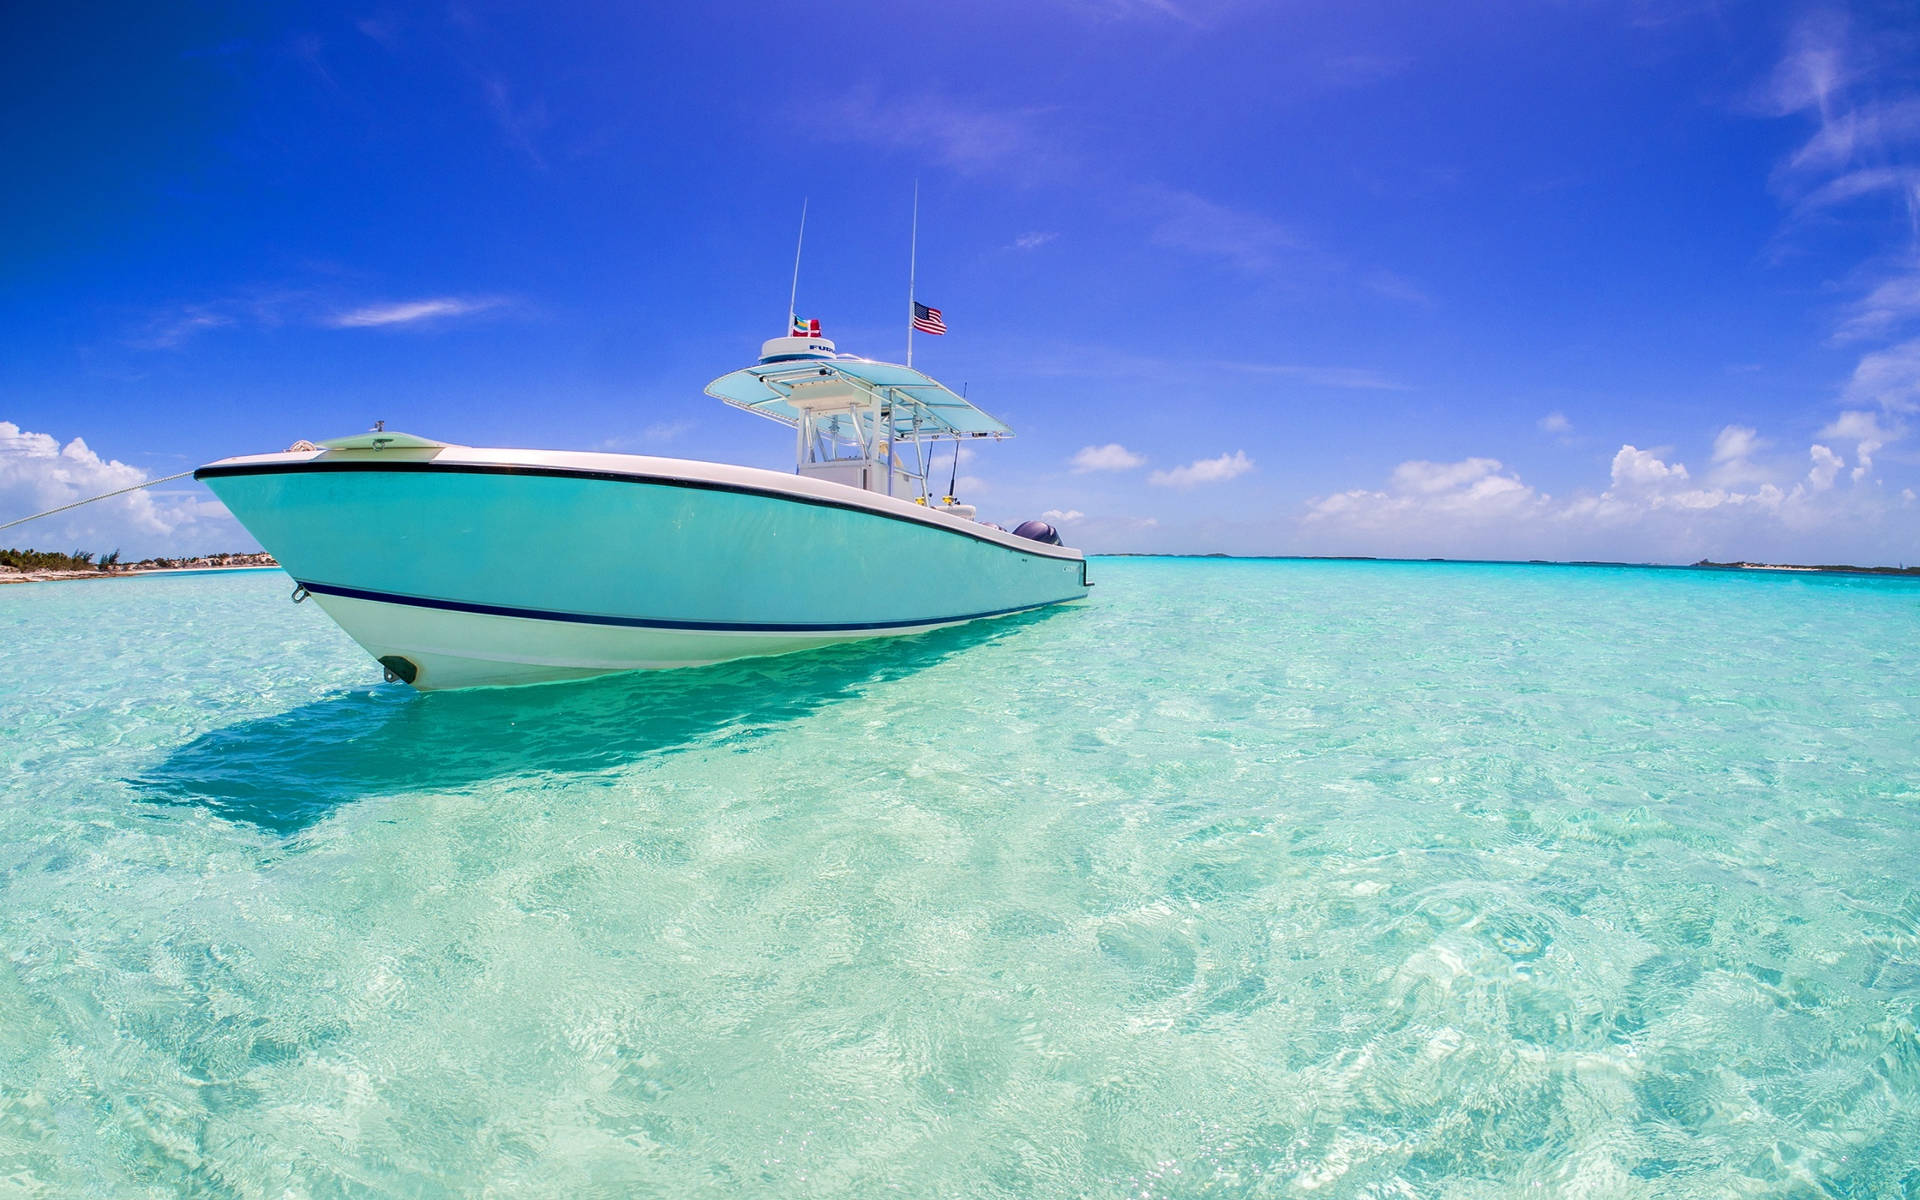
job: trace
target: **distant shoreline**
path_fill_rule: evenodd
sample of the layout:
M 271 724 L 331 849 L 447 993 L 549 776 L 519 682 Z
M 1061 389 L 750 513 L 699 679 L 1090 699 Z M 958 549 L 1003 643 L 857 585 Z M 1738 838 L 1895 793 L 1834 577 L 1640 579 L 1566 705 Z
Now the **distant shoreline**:
M 1599 567 L 1665 570 L 1700 570 L 1909 577 L 1920 578 L 1920 566 L 1862 566 L 1843 564 L 1793 564 L 1702 560 L 1689 564 L 1650 563 L 1597 560 L 1527 560 L 1416 558 L 1340 555 L 1232 555 L 1218 552 L 1199 554 L 1115 552 L 1087 555 L 1091 558 L 1158 558 L 1235 561 L 1359 562 L 1513 566 Z M 151 559 L 131 564 L 70 570 L 50 569 L 21 570 L 0 565 L 0 584 L 110 579 L 140 575 L 277 568 L 280 564 L 268 553 L 224 554 L 178 559 Z
M 1195 554 L 1111 552 L 1088 554 L 1089 558 L 1125 557 L 1244 561 L 1354 562 L 1513 566 L 1595 567 L 1672 570 L 1756 571 L 1810 574 L 1920 576 L 1920 566 L 1863 566 L 1840 564 L 1805 565 L 1750 562 L 1719 562 L 1705 559 L 1689 564 L 1587 560 L 1408 558 L 1356 555 L 1233 555 L 1219 552 Z
M 184 558 L 155 558 L 129 564 L 114 564 L 106 567 L 94 566 L 73 569 L 53 568 L 16 568 L 0 565 L 0 584 L 116 579 L 140 575 L 277 568 L 279 564 L 269 553 L 221 554 Z

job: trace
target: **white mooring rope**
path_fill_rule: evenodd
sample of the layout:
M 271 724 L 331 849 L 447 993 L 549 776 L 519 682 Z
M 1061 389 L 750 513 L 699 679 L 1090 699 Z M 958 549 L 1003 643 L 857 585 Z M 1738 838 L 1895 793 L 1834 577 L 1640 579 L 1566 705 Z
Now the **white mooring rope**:
M 190 476 L 195 472 L 191 470 L 176 474 L 150 480 L 128 487 L 115 490 L 61 506 L 12 521 L 0 525 L 0 529 L 5 529 L 105 499 Z

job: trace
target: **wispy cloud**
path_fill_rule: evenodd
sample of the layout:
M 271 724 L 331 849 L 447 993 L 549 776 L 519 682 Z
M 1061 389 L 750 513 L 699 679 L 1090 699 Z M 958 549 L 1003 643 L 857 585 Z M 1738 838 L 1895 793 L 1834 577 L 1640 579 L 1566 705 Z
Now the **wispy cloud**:
M 1407 386 L 1374 369 L 1358 367 L 1221 361 L 1211 365 L 1223 370 L 1288 378 L 1316 386 L 1355 390 L 1408 391 Z
M 1411 281 L 1393 272 L 1382 269 L 1377 269 L 1365 274 L 1361 284 L 1368 290 L 1387 299 L 1423 306 L 1432 304 L 1432 299 L 1427 293 Z
M 181 349 L 212 330 L 265 331 L 289 325 L 328 328 L 369 328 L 387 326 L 426 326 L 441 321 L 509 308 L 509 298 L 498 295 L 432 297 L 418 300 L 373 304 L 344 302 L 329 289 L 270 285 L 235 290 L 224 297 L 172 306 L 146 317 L 122 341 L 135 351 Z
M 1176 386 L 1192 386 L 1198 370 L 1228 377 L 1235 374 L 1281 378 L 1316 387 L 1369 391 L 1409 391 L 1413 387 L 1378 369 L 1358 366 L 1221 360 L 1203 361 L 1143 354 L 1125 346 L 1099 344 L 1065 343 L 1056 346 L 1047 354 L 1024 362 L 1023 369 L 1039 375 L 1131 379 L 1148 379 Z
M 1884 145 L 1910 142 L 1920 137 L 1920 99 L 1908 97 L 1890 101 L 1870 100 L 1858 107 L 1833 112 L 1832 96 L 1828 95 L 1818 131 L 1782 166 L 1785 171 L 1810 172 L 1837 170 L 1851 163 L 1861 151 L 1871 152 Z
M 1335 87 L 1363 87 L 1400 75 L 1413 62 L 1409 56 L 1397 54 L 1355 53 L 1326 58 L 1320 64 L 1317 73 L 1320 82 Z
M 362 307 L 339 313 L 327 319 L 324 323 L 335 328 L 363 328 L 411 325 L 486 312 L 500 307 L 504 302 L 498 297 L 440 297 L 434 298 Z
M 936 93 L 882 95 L 877 88 L 867 84 L 828 104 L 829 114 L 817 127 L 841 139 L 931 154 L 935 160 L 961 173 L 975 173 L 993 167 L 1017 177 L 1058 174 L 1070 171 L 1073 156 L 1052 124 L 1056 113 L 1048 108 L 994 109 L 972 106 Z
M 1842 403 L 1856 406 L 1872 404 L 1893 412 L 1920 412 L 1920 339 L 1914 339 L 1865 355 L 1860 361 L 1842 395 Z
M 1066 0 L 1069 7 L 1088 16 L 1106 20 L 1169 20 L 1186 25 L 1199 27 L 1206 23 L 1197 5 L 1191 2 L 1178 4 L 1173 0 Z M 1219 7 L 1215 4 L 1207 7 Z
M 353 25 L 362 34 L 375 42 L 390 53 L 399 47 L 400 20 L 392 13 L 382 13 L 376 15 L 356 20 Z
M 1558 435 L 1564 435 L 1570 433 L 1573 427 L 1570 420 L 1563 412 L 1555 411 L 1539 419 L 1536 426 L 1543 432 Z
M 1031 250 L 1040 248 L 1056 240 L 1059 234 L 1053 232 L 1030 232 L 1016 237 L 1013 244 L 1015 248 L 1022 250 Z
M 1920 318 L 1920 268 L 1910 272 L 1879 280 L 1866 294 L 1849 306 L 1842 322 L 1835 332 L 1834 340 L 1841 343 L 1879 338 L 1893 334 Z
M 1150 235 L 1153 244 L 1220 260 L 1246 274 L 1262 274 L 1306 250 L 1308 245 L 1294 229 L 1264 214 L 1227 207 L 1188 191 L 1168 189 L 1148 189 L 1150 206 L 1158 210 L 1157 221 Z
M 1779 62 L 1755 97 L 1757 108 L 1768 115 L 1783 116 L 1810 110 L 1818 113 L 1825 122 L 1835 114 L 1835 95 L 1852 80 L 1854 72 L 1847 45 L 1851 33 L 1846 15 L 1832 10 L 1810 14 L 1795 26 Z
M 342 88 L 325 62 L 326 40 L 316 33 L 307 32 L 296 35 L 289 41 L 287 48 L 290 55 L 304 66 L 330 93 L 339 94 Z
M 1412 281 L 1388 269 L 1354 265 L 1327 251 L 1295 226 L 1269 213 L 1224 204 L 1194 192 L 1157 185 L 1144 185 L 1135 189 L 1136 205 L 1149 226 L 1148 240 L 1154 245 L 1212 260 L 1248 277 L 1261 277 L 1268 281 L 1362 290 L 1401 303 L 1429 305 L 1432 299 Z
M 1839 206 L 1860 198 L 1882 192 L 1891 192 L 1900 197 L 1920 196 L 1920 169 L 1906 166 L 1873 166 L 1849 171 L 1820 185 L 1801 199 L 1796 208 L 1803 213 Z
M 1859 272 L 1866 291 L 1842 310 L 1833 336 L 1836 343 L 1867 342 L 1903 335 L 1920 313 L 1920 141 L 1920 100 L 1910 68 L 1912 37 L 1908 28 L 1877 29 L 1830 10 L 1801 19 L 1760 97 L 1762 112 L 1810 118 L 1816 126 L 1809 140 L 1774 169 L 1772 182 L 1799 220 L 1817 212 L 1829 220 L 1848 217 L 1901 249 L 1877 256 L 1877 265 Z M 1905 425 L 1882 416 L 1920 411 L 1920 337 L 1864 351 L 1838 397 L 1844 410 L 1816 436 L 1854 443 L 1856 462 L 1849 476 L 1857 484 L 1871 479 L 1876 452 L 1905 434 Z M 1832 488 L 1844 465 L 1839 453 L 1818 442 L 1809 449 L 1811 467 L 1802 485 L 1822 493 Z M 1895 198 L 1892 206 L 1852 203 L 1885 193 Z
M 482 74 L 480 82 L 490 112 L 509 146 L 521 154 L 532 167 L 543 170 L 548 166 L 537 139 L 548 128 L 549 120 L 544 101 L 537 99 L 525 102 L 516 102 L 505 76 L 498 74 Z
M 1879 31 L 1857 24 L 1841 13 L 1826 11 L 1800 20 L 1774 72 L 1756 97 L 1756 108 L 1770 116 L 1811 118 L 1816 128 L 1805 143 L 1775 167 L 1771 182 L 1800 220 L 1827 215 L 1870 197 L 1891 194 L 1908 238 L 1920 238 L 1920 166 L 1914 159 L 1920 144 L 1920 100 L 1906 71 L 1888 69 L 1911 56 L 1910 36 L 1905 30 Z M 1861 216 L 1873 220 L 1873 209 L 1862 209 Z
M 168 306 L 147 316 L 123 342 L 135 350 L 164 350 L 184 347 L 208 332 L 223 329 L 275 329 L 291 321 L 306 322 L 314 319 L 315 295 L 308 289 L 275 285 L 259 285 L 237 289 L 222 297 Z
M 128 339 L 126 344 L 131 348 L 146 350 L 173 349 L 181 346 L 207 331 L 234 325 L 235 317 L 201 305 L 189 305 L 177 311 L 158 315 L 150 320 L 144 332 Z
M 514 61 L 518 47 L 491 28 L 481 11 L 459 0 L 448 0 L 443 15 L 458 47 L 456 55 L 475 85 L 480 99 L 508 147 L 538 171 L 548 166 L 541 144 L 551 124 L 545 101 L 537 95 L 530 99 L 496 63 Z M 396 25 L 391 19 L 376 18 L 379 23 L 372 29 L 363 24 L 360 31 L 389 47 Z
M 1151 485 L 1185 489 L 1200 485 L 1223 482 L 1233 479 L 1252 470 L 1255 463 L 1242 451 L 1235 451 L 1167 470 L 1156 470 L 1149 475 L 1148 480 Z
M 606 438 L 597 445 L 600 450 L 622 452 L 649 451 L 676 441 L 696 428 L 696 422 L 686 419 L 658 421 L 648 425 L 636 435 L 625 435 Z

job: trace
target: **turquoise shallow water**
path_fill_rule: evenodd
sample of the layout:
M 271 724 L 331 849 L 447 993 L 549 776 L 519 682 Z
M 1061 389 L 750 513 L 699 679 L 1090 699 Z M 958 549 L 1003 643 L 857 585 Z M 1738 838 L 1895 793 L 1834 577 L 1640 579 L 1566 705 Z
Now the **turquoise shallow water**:
M 1094 605 L 930 636 L 709 670 L 505 692 L 421 695 L 393 685 L 277 573 L 0 588 L 0 1194 L 201 1196 L 742 1195 L 1521 1197 L 1920 1196 L 1920 583 L 1881 579 L 1424 564 L 1099 560 Z

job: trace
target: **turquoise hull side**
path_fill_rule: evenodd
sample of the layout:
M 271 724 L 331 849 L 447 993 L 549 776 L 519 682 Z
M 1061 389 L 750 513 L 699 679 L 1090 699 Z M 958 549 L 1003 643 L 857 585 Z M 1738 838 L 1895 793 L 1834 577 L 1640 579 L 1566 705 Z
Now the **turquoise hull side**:
M 650 481 L 530 473 L 297 470 L 209 477 L 209 486 L 298 581 L 388 597 L 445 601 L 503 611 L 715 628 L 817 628 L 822 630 L 942 623 L 1075 599 L 1084 594 L 1084 560 L 1031 553 L 940 526 L 811 500 Z

